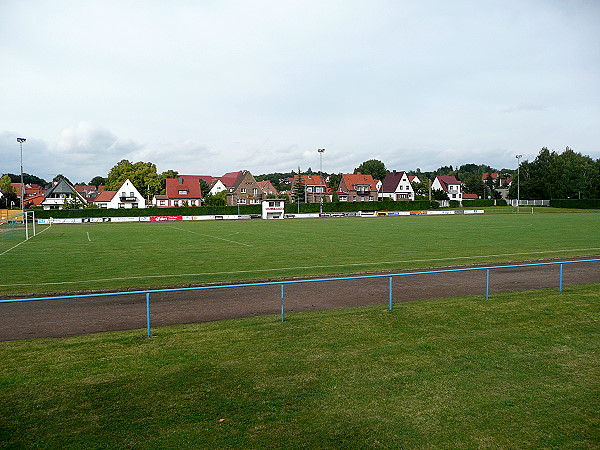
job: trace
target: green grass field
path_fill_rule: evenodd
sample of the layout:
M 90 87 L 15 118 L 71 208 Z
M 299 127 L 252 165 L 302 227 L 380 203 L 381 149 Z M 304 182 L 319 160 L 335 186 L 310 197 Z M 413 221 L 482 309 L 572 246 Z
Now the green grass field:
M 50 227 L 38 226 L 38 236 L 14 248 L 15 240 L 0 240 L 0 292 L 8 294 L 167 286 L 282 278 L 311 275 L 325 275 L 482 263 L 493 263 L 548 258 L 571 258 L 600 254 L 600 212 L 584 214 L 497 214 L 470 216 L 349 218 L 343 219 L 308 219 L 275 221 L 249 220 L 241 221 L 58 225 Z
M 600 285 L 569 286 L 563 293 L 547 290 L 496 294 L 489 302 L 479 296 L 405 303 L 391 312 L 382 306 L 293 314 L 283 324 L 271 316 L 156 329 L 153 339 L 141 338 L 140 331 L 109 333 L 74 338 L 0 342 L 0 448 L 441 448 L 598 448 L 600 437 L 600 353 L 599 318 Z

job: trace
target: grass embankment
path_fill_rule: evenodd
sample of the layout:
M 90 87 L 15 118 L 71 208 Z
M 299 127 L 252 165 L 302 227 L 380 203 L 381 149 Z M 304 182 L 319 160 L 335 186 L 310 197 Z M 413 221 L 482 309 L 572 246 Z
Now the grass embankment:
M 44 229 L 41 234 L 0 256 L 2 271 L 0 291 L 6 294 L 74 291 L 94 289 L 121 289 L 269 279 L 311 275 L 324 276 L 335 274 L 472 264 L 493 264 L 511 261 L 551 258 L 569 258 L 600 254 L 600 213 L 592 214 L 541 214 L 461 216 L 316 219 L 269 221 L 243 221 L 57 225 Z
M 361 448 L 416 448 L 439 447 L 462 448 L 597 448 L 600 437 L 599 402 L 600 346 L 598 321 L 600 285 L 570 286 L 563 294 L 553 290 L 498 294 L 488 301 L 473 297 L 406 303 L 389 312 L 382 306 L 293 314 L 282 324 L 274 316 L 163 328 L 151 339 L 143 338 L 143 330 L 80 337 L 0 343 L 0 448 Z

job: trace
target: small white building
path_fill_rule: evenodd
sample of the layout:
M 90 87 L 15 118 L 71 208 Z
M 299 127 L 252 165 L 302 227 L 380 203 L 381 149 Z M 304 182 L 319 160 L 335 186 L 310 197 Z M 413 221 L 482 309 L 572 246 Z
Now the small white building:
M 99 208 L 112 209 L 119 209 L 146 208 L 146 204 L 145 200 L 131 181 L 128 178 L 117 191 L 102 191 L 96 198 L 94 202 Z
M 262 201 L 262 219 L 284 219 L 285 207 L 285 199 L 268 199 Z

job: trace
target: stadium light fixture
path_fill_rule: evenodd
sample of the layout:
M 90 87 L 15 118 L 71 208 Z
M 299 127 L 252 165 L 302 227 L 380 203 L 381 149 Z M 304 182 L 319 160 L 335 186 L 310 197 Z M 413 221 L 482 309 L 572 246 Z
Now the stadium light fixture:
M 20 171 L 21 169 L 20 178 L 21 183 L 20 190 L 20 204 L 21 210 L 25 211 L 24 210 L 24 192 L 23 169 L 23 143 L 26 142 L 26 138 L 21 137 L 17 137 L 17 141 L 20 145 Z

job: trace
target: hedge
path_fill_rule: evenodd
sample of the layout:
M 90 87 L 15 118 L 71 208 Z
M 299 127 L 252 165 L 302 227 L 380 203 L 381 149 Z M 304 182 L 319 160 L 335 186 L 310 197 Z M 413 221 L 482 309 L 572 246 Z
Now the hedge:
M 128 217 L 151 216 L 178 216 L 183 215 L 187 216 L 196 215 L 238 215 L 238 206 L 208 207 L 182 207 L 160 208 L 155 207 L 140 209 L 136 208 L 130 209 L 102 209 L 90 208 L 67 210 L 36 210 L 36 217 L 41 219 L 54 218 L 76 218 L 99 217 Z M 256 214 L 261 214 L 261 205 L 240 205 L 239 209 L 239 213 L 243 215 Z
M 362 202 L 327 202 L 322 204 L 322 212 L 347 212 L 370 211 L 401 211 L 422 210 L 435 209 L 439 208 L 439 204 L 434 201 L 430 202 L 426 200 L 420 201 L 384 201 Z M 321 204 L 317 203 L 300 203 L 300 213 L 320 213 Z M 298 213 L 298 204 L 285 204 L 285 214 L 293 214 Z
M 238 215 L 238 206 L 206 207 L 188 207 L 129 209 L 102 209 L 90 208 L 67 210 L 36 210 L 36 217 L 41 219 L 54 218 L 119 217 L 159 216 L 226 215 Z M 423 201 L 404 201 L 396 202 L 392 201 L 378 202 L 327 202 L 322 204 L 323 212 L 347 212 L 370 211 L 401 211 L 439 209 L 439 204 L 434 201 L 421 200 Z M 240 205 L 239 210 L 240 215 L 261 214 L 262 210 L 261 205 Z M 300 203 L 300 213 L 319 213 L 321 205 L 317 203 Z M 298 213 L 298 204 L 285 204 L 285 211 L 288 214 Z
M 462 203 L 463 207 L 481 207 L 502 206 L 507 206 L 507 202 L 502 199 L 497 199 L 495 205 L 493 199 L 474 199 L 470 200 L 463 200 Z
M 600 199 L 557 199 L 553 200 L 550 200 L 550 207 L 561 208 L 566 208 L 589 209 L 600 209 Z

